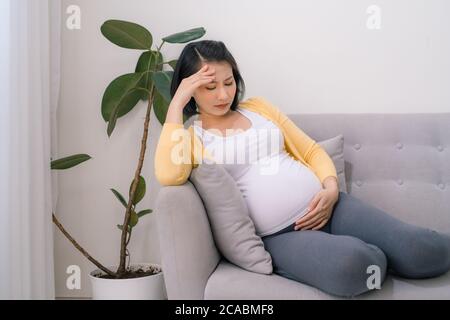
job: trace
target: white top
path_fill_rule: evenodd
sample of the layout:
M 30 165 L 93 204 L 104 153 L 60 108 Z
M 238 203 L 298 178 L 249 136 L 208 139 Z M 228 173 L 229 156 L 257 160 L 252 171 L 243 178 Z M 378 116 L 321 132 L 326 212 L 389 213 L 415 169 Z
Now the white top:
M 246 201 L 250 216 L 254 223 L 258 235 L 262 237 L 279 231 L 293 223 L 305 214 L 310 201 L 322 188 L 320 181 L 316 175 L 307 167 L 287 153 L 284 146 L 284 138 L 282 132 L 273 122 L 257 113 L 239 107 L 235 110 L 246 116 L 251 121 L 252 125 L 248 130 L 228 133 L 224 137 L 212 131 L 203 129 L 199 120 L 193 122 L 194 131 L 211 154 L 216 162 L 223 165 L 229 174 L 234 178 Z

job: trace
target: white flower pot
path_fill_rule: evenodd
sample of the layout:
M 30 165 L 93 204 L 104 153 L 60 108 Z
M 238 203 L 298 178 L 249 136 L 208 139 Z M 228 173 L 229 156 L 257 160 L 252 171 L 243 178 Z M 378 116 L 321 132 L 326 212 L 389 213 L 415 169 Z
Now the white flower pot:
M 99 278 L 93 275 L 105 274 L 102 270 L 98 269 L 92 271 L 89 275 L 92 287 L 92 299 L 97 300 L 162 300 L 167 299 L 167 296 L 164 281 L 163 273 L 160 265 L 152 263 L 139 263 L 130 265 L 131 269 L 135 270 L 141 267 L 147 269 L 151 267 L 161 271 L 159 273 L 139 278 L 123 279 L 109 279 Z M 115 271 L 118 266 L 112 266 L 107 268 Z

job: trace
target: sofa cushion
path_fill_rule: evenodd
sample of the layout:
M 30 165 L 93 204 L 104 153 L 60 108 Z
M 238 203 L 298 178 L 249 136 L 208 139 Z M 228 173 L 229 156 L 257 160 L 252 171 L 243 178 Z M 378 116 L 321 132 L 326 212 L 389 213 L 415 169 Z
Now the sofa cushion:
M 344 135 L 340 134 L 336 136 L 329 139 L 317 142 L 321 147 L 325 150 L 332 160 L 336 168 L 338 178 L 338 182 L 339 190 L 347 194 L 347 189 L 345 177 L 345 173 L 344 150 Z
M 234 264 L 249 271 L 265 274 L 271 274 L 273 270 L 271 256 L 265 249 L 261 238 L 256 234 L 256 230 L 254 224 L 249 215 L 248 209 L 242 194 L 233 179 L 222 165 L 205 161 L 197 167 L 193 169 L 189 178 L 197 190 L 204 204 L 210 223 L 214 239 L 217 247 L 224 257 Z

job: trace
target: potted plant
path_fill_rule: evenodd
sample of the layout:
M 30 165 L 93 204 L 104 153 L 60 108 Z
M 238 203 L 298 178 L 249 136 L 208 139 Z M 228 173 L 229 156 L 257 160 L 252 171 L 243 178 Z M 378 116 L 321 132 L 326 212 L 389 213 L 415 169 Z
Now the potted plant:
M 205 29 L 201 27 L 170 35 L 163 38 L 161 44 L 156 49 L 152 50 L 153 38 L 150 32 L 142 26 L 131 22 L 118 20 L 107 20 L 100 28 L 102 34 L 113 43 L 124 48 L 143 51 L 140 55 L 133 72 L 119 76 L 110 83 L 105 90 L 101 105 L 101 113 L 104 120 L 107 124 L 107 134 L 109 138 L 115 127 L 117 120 L 128 113 L 142 100 L 147 102 L 147 108 L 137 167 L 128 191 L 128 198 L 124 197 L 120 192 L 113 188 L 109 189 L 124 207 L 124 218 L 122 224 L 116 225 L 121 232 L 120 259 L 117 266 L 105 266 L 92 257 L 66 230 L 53 213 L 52 217 L 55 224 L 60 230 L 81 253 L 98 268 L 90 273 L 93 295 L 93 299 L 166 299 L 162 267 L 156 264 L 148 263 L 129 265 L 130 254 L 128 247 L 133 230 L 141 218 L 153 211 L 149 209 L 137 210 L 137 205 L 144 198 L 146 191 L 145 179 L 141 176 L 148 136 L 148 131 L 152 106 L 159 123 L 164 124 L 171 98 L 170 93 L 170 87 L 173 71 L 162 69 L 166 63 L 174 70 L 178 60 L 164 61 L 161 49 L 164 43 L 185 43 L 202 37 L 205 33 Z M 88 154 L 77 154 L 52 161 L 51 168 L 55 170 L 61 170 L 70 168 L 90 159 Z M 188 119 L 184 116 L 184 122 Z

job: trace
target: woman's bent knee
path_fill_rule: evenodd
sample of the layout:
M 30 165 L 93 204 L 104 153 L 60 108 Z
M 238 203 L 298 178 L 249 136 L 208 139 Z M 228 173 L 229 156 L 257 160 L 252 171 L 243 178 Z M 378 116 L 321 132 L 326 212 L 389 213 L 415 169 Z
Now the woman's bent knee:
M 409 278 L 427 278 L 441 275 L 450 269 L 450 237 L 429 229 L 423 229 L 422 231 L 417 233 L 412 240 L 410 239 L 407 250 L 404 250 L 403 255 L 391 263 L 393 268 L 400 276 L 402 276 Z
M 352 297 L 374 289 L 380 289 L 386 275 L 387 265 L 387 258 L 381 249 L 373 245 L 362 242 L 354 246 L 353 250 L 349 251 L 332 269 L 326 280 L 329 285 L 327 291 L 332 294 L 344 297 Z

